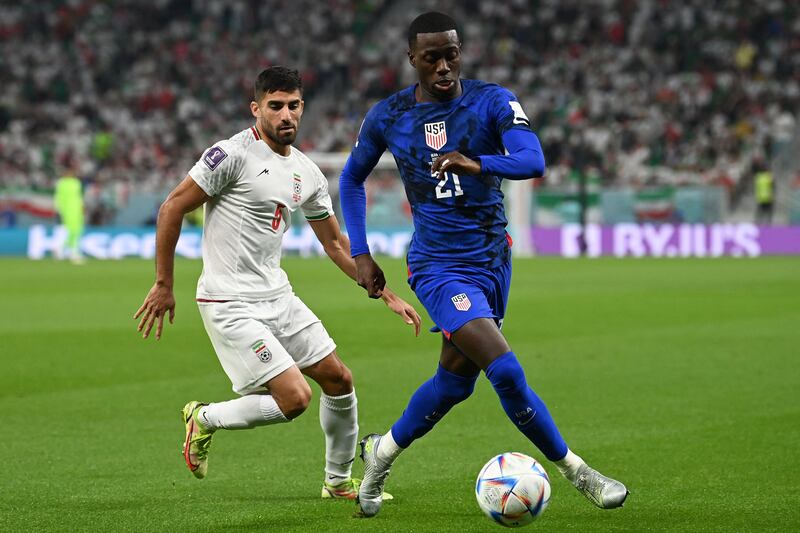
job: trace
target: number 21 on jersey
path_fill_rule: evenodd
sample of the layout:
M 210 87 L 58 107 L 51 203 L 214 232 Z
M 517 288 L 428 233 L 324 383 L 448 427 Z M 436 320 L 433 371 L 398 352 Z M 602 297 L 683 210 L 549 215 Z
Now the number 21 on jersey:
M 459 176 L 453 173 L 448 172 L 444 172 L 436 187 L 436 199 L 442 199 L 449 198 L 455 195 L 456 197 L 464 194 L 460 184 Z M 448 185 L 448 183 L 452 177 L 452 190 Z

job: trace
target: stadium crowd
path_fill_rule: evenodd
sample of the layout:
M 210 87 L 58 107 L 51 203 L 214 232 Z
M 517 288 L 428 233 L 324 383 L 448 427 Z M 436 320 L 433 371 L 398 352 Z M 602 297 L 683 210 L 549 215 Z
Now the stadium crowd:
M 252 83 L 259 71 L 272 64 L 294 65 L 302 72 L 308 101 L 313 99 L 322 82 L 347 75 L 348 58 L 355 53 L 359 38 L 381 11 L 384 1 L 337 0 L 322 2 L 311 0 L 272 1 L 232 0 L 205 2 L 198 0 L 121 0 L 110 2 L 91 0 L 49 1 L 9 5 L 0 10 L 0 51 L 4 64 L 0 77 L 3 87 L 0 102 L 0 186 L 50 186 L 60 167 L 78 159 L 81 175 L 101 184 L 121 180 L 146 189 L 161 189 L 181 178 L 208 145 L 250 125 L 248 104 L 252 97 Z
M 490 2 L 475 0 L 417 2 L 418 10 L 433 8 L 451 13 L 464 24 L 464 76 L 493 81 L 511 88 L 523 103 L 543 143 L 549 165 L 546 183 L 558 183 L 574 169 L 597 172 L 604 182 L 638 186 L 656 183 L 721 183 L 731 187 L 758 161 L 768 161 L 793 138 L 800 99 L 800 5 L 792 2 L 735 0 L 723 3 L 698 0 L 605 0 L 588 2 L 559 0 Z M 361 48 L 354 86 L 328 115 L 349 126 L 350 134 L 323 149 L 347 149 L 369 101 L 411 83 L 413 76 L 402 50 L 405 8 L 400 19 L 388 22 L 380 33 L 381 39 Z M 347 128 L 324 126 L 324 130 L 343 130 Z
M 307 113 L 313 110 L 314 124 L 306 124 L 299 143 L 303 150 L 348 151 L 368 106 L 411 82 L 413 75 L 405 55 L 405 30 L 410 19 L 425 8 L 449 12 L 462 23 L 465 50 L 462 76 L 502 83 L 516 92 L 542 141 L 548 161 L 547 184 L 558 184 L 574 170 L 594 172 L 603 183 L 639 186 L 657 183 L 722 183 L 732 188 L 756 163 L 772 157 L 794 137 L 800 94 L 800 4 L 776 0 L 711 2 L 703 0 L 512 0 L 500 2 L 481 0 L 400 1 L 226 0 L 205 3 L 198 0 L 116 1 L 74 0 L 16 4 L 0 11 L 0 49 L 5 67 L 0 72 L 3 88 L 0 104 L 0 185 L 49 186 L 64 159 L 79 158 L 83 176 L 97 183 L 123 182 L 158 191 L 179 180 L 208 145 L 247 126 L 252 78 L 269 64 L 287 64 L 300 69 L 306 84 Z

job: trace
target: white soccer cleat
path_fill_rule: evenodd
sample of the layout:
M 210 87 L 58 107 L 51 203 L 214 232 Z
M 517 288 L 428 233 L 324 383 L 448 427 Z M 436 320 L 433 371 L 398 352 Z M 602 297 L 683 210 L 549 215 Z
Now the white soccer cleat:
M 377 449 L 382 435 L 374 434 L 369 434 L 360 441 L 361 452 L 360 456 L 364 462 L 364 477 L 361 483 L 356 500 L 359 507 L 359 515 L 365 517 L 375 516 L 380 510 L 383 502 L 383 489 L 386 478 L 390 471 L 390 465 L 377 458 Z
M 624 484 L 611 478 L 604 476 L 584 463 L 579 467 L 574 485 L 584 496 L 598 507 L 604 509 L 609 509 L 621 507 L 625 501 L 629 493 Z

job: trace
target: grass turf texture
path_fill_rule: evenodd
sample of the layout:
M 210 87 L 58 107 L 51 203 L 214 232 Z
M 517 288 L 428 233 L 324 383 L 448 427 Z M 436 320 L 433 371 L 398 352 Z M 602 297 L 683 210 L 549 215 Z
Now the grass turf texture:
M 386 487 L 396 496 L 374 520 L 352 519 L 353 503 L 320 500 L 324 448 L 315 399 L 308 412 L 291 424 L 237 432 L 218 432 L 211 450 L 209 477 L 199 482 L 186 470 L 179 452 L 184 432 L 178 411 L 190 398 L 208 401 L 232 398 L 228 382 L 210 347 L 192 297 L 200 262 L 177 261 L 177 317 L 159 342 L 141 340 L 131 318 L 152 283 L 151 261 L 91 262 L 81 267 L 49 261 L 1 260 L 0 265 L 0 424 L 4 454 L 0 488 L 0 530 L 5 531 L 221 531 L 499 531 L 479 511 L 473 493 L 475 475 L 488 458 L 503 451 L 521 451 L 542 457 L 507 420 L 486 379 L 480 379 L 475 394 L 400 458 Z M 571 447 L 598 468 L 625 481 L 633 493 L 624 509 L 604 512 L 592 507 L 546 463 L 554 487 L 550 508 L 530 529 L 553 531 L 702 531 L 792 530 L 800 523 L 800 498 L 794 454 L 800 443 L 800 261 L 786 258 L 750 260 L 517 260 L 505 332 L 536 391 L 544 398 Z M 340 355 L 353 370 L 360 401 L 360 434 L 385 431 L 402 411 L 411 392 L 435 371 L 439 337 L 425 333 L 418 339 L 379 302 L 370 300 L 328 261 L 291 258 L 284 263 L 297 292 L 321 318 L 338 343 Z M 404 266 L 398 261 L 382 260 L 391 285 L 416 304 L 403 280 Z

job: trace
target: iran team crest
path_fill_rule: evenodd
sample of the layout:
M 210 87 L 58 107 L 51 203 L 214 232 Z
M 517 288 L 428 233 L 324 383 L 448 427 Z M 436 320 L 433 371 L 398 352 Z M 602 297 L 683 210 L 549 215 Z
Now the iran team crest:
M 439 151 L 447 142 L 447 137 L 445 123 L 445 121 L 434 123 L 428 123 L 424 124 L 426 144 L 434 150 Z
M 302 180 L 301 176 L 294 172 L 293 177 L 293 192 L 292 197 L 294 202 L 300 202 L 301 198 L 302 186 L 301 187 Z
M 452 297 L 451 300 L 456 308 L 461 311 L 465 311 L 469 310 L 471 306 L 471 302 L 468 297 L 465 293 L 461 293 Z
M 262 362 L 266 363 L 270 361 L 272 357 L 272 355 L 270 351 L 265 344 L 264 340 L 259 340 L 251 345 L 251 348 L 256 355 Z

